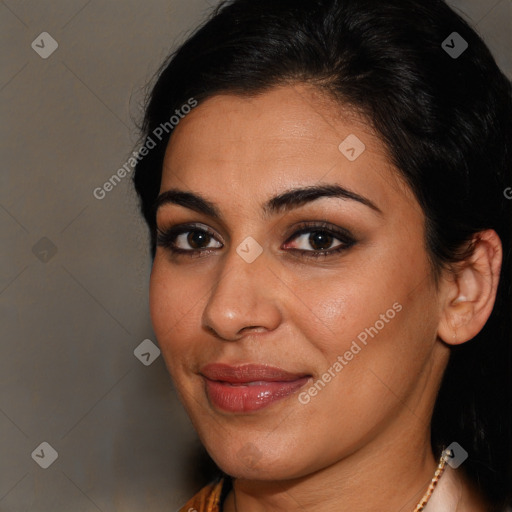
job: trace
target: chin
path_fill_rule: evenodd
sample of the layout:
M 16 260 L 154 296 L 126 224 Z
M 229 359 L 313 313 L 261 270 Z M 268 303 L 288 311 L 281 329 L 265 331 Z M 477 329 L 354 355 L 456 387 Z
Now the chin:
M 208 450 L 211 456 L 219 468 L 227 474 L 235 478 L 266 481 L 278 480 L 285 480 L 303 477 L 311 472 L 311 464 L 293 458 L 294 453 L 283 453 L 275 454 L 263 451 L 249 441 L 238 447 L 231 449 L 223 450 L 222 453 L 216 453 L 220 450 Z

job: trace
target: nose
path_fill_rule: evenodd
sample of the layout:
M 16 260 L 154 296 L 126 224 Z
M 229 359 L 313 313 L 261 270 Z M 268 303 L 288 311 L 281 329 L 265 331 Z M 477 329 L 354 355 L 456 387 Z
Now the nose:
M 278 279 L 268 266 L 265 250 L 255 261 L 248 263 L 233 249 L 226 257 L 220 274 L 211 292 L 202 316 L 203 326 L 208 330 L 213 331 L 216 336 L 229 341 L 236 341 L 242 336 L 243 331 L 258 332 L 272 331 L 277 328 L 282 318 L 276 293 Z

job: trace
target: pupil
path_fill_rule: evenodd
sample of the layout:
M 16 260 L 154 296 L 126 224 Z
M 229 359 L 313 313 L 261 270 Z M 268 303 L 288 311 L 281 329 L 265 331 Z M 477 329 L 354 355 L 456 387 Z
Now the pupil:
M 202 244 L 204 242 L 209 240 L 210 236 L 209 234 L 197 231 L 193 231 L 195 232 L 190 232 L 187 238 L 187 240 L 191 247 L 196 248 L 200 248 Z
M 312 232 L 309 238 L 309 242 L 314 249 L 319 250 L 323 250 L 328 249 L 332 242 L 333 237 L 328 233 L 317 231 L 319 232 Z

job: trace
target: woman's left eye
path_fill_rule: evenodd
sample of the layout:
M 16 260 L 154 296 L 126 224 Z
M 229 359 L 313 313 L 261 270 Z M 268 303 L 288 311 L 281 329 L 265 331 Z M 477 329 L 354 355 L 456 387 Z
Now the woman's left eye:
M 303 234 L 295 238 L 297 247 L 295 248 L 302 250 L 311 251 L 308 246 L 313 248 L 312 251 L 320 251 L 332 249 L 332 244 L 337 240 L 330 232 L 324 231 L 312 231 L 308 233 Z M 337 245 L 343 245 L 343 242 L 341 242 Z
M 327 225 L 309 225 L 306 223 L 284 244 L 291 250 L 298 252 L 306 257 L 325 257 L 348 249 L 354 245 L 356 241 L 352 235 L 345 230 L 333 227 L 327 227 Z M 289 247 L 291 241 L 295 241 L 294 244 L 296 247 Z M 312 250 L 307 248 L 312 246 Z

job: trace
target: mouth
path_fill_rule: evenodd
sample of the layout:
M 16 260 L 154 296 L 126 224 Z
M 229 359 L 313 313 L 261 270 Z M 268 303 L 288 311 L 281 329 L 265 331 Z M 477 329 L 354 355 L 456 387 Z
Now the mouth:
M 248 364 L 237 366 L 232 366 L 224 364 L 207 364 L 200 372 L 205 382 L 206 393 L 211 404 L 224 411 L 234 413 L 246 413 L 262 409 L 279 400 L 286 398 L 300 389 L 309 381 L 311 375 L 300 373 L 291 373 L 280 368 L 263 365 Z

